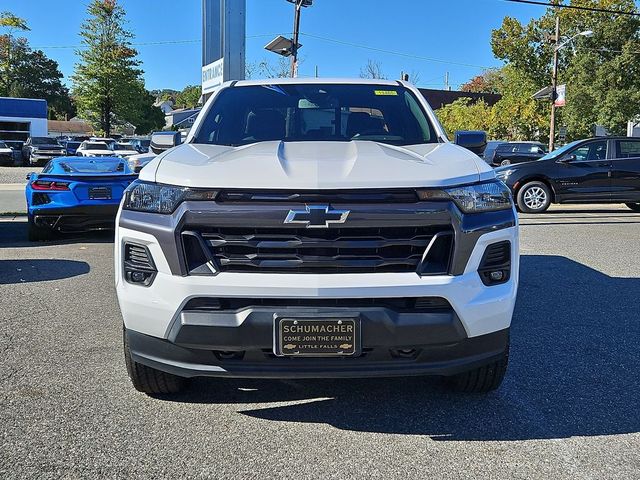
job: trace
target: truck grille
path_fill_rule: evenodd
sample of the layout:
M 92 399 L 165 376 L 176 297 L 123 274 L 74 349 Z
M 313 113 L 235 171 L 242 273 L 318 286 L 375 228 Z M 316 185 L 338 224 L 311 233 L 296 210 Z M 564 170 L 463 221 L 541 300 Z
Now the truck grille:
M 312 229 L 301 228 L 233 228 L 225 227 L 183 232 L 183 243 L 188 265 L 191 258 L 202 257 L 202 252 L 190 251 L 199 248 L 205 248 L 218 271 L 235 272 L 344 273 L 403 272 L 415 272 L 422 261 L 426 248 L 436 234 L 451 231 L 451 226 L 422 226 L 420 227 L 346 228 Z M 439 255 L 447 258 L 429 259 L 442 265 L 441 271 L 428 273 L 433 274 L 447 274 L 452 248 L 441 248 Z M 192 242 L 193 236 L 201 238 L 202 242 Z M 449 233 L 447 241 L 452 242 L 453 235 Z

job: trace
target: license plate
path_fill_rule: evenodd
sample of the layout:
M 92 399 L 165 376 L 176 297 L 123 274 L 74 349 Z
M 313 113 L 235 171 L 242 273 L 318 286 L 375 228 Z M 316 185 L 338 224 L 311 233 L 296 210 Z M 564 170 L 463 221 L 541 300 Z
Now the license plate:
M 93 200 L 106 200 L 112 198 L 112 191 L 110 187 L 89 187 L 89 198 Z
M 340 356 L 353 356 L 359 354 L 360 344 L 360 323 L 358 319 L 344 319 L 334 318 L 328 319 L 280 318 L 275 321 L 275 330 L 274 353 L 279 356 L 305 356 L 309 357 Z

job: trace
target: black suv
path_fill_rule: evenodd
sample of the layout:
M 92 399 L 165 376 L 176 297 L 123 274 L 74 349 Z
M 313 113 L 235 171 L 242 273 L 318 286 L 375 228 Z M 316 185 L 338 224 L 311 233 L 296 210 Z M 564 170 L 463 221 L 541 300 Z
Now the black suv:
M 548 151 L 546 146 L 539 142 L 510 142 L 497 145 L 493 153 L 488 156 L 485 151 L 485 161 L 491 165 L 496 166 L 506 166 L 512 164 L 532 161 L 543 157 Z
M 518 209 L 523 212 L 532 213 L 544 212 L 551 203 L 625 203 L 630 209 L 640 212 L 640 138 L 618 137 L 608 137 L 576 141 L 554 151 L 536 161 L 496 168 L 496 175 L 510 187 L 517 202 Z

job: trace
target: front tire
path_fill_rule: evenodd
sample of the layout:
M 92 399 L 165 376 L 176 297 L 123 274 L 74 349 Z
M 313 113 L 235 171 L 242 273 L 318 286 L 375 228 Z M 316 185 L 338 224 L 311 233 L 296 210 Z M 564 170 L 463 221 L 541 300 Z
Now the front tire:
M 532 181 L 521 187 L 517 195 L 517 205 L 520 211 L 526 213 L 541 213 L 547 210 L 550 206 L 552 197 L 550 188 L 545 183 L 538 181 Z
M 35 222 L 33 216 L 29 215 L 28 218 L 28 229 L 27 234 L 29 242 L 34 242 L 50 240 L 53 236 L 53 233 L 50 229 L 38 226 Z
M 490 364 L 465 372 L 452 376 L 447 379 L 451 389 L 457 392 L 464 393 L 486 393 L 498 389 L 502 383 L 507 370 L 509 354 L 509 347 L 508 345 L 502 357 L 498 360 Z
M 630 209 L 635 212 L 640 212 L 640 203 L 626 203 L 626 206 Z
M 123 330 L 123 337 L 125 361 L 128 374 L 135 389 L 139 391 L 150 395 L 173 394 L 179 393 L 186 387 L 187 379 L 158 370 L 136 362 L 132 358 L 129 346 L 127 333 Z

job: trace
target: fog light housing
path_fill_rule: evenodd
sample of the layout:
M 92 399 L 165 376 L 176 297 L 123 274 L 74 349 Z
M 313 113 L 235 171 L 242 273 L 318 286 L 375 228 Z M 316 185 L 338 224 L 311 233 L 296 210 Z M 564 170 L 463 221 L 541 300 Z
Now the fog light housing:
M 151 255 L 147 247 L 142 245 L 126 242 L 123 246 L 123 250 L 124 254 L 123 259 L 124 263 L 123 268 L 125 281 L 131 284 L 143 286 L 147 287 L 151 285 L 157 273 L 157 270 Z
M 483 283 L 487 286 L 497 285 L 506 283 L 510 279 L 511 265 L 511 242 L 507 241 L 490 244 L 486 249 L 478 269 L 478 272 Z

